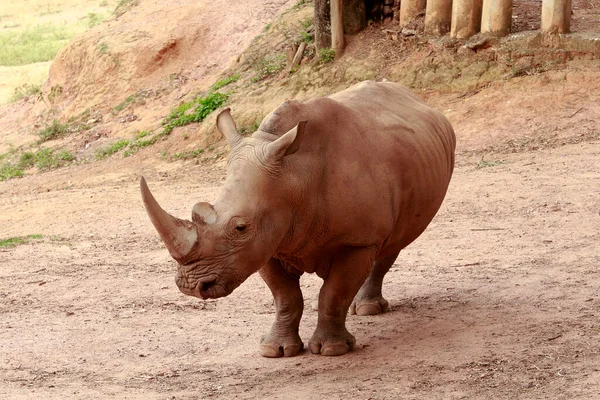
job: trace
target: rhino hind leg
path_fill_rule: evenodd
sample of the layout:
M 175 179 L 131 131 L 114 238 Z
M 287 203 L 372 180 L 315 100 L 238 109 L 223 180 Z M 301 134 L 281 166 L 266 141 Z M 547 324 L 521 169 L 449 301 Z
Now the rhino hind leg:
M 399 253 L 384 258 L 374 263 L 370 275 L 364 283 L 355 297 L 350 308 L 350 314 L 362 316 L 379 314 L 387 311 L 389 303 L 382 295 L 382 286 L 384 277 L 394 263 L 397 258 Z
M 345 324 L 348 311 L 353 299 L 370 272 L 374 257 L 375 250 L 371 248 L 355 248 L 343 251 L 335 257 L 330 267 L 329 274 L 325 279 L 319 295 L 317 327 L 309 342 L 309 348 L 312 353 L 330 356 L 341 355 L 353 350 L 355 346 L 355 337 L 347 331 Z
M 284 356 L 286 357 L 295 356 L 303 350 L 304 346 L 298 333 L 300 320 L 303 312 L 304 302 L 299 283 L 300 275 L 289 274 L 281 265 L 279 261 L 275 259 L 271 259 L 269 263 L 259 270 L 260 275 L 267 284 L 273 294 L 276 310 L 276 317 L 270 332 L 262 337 L 260 344 L 260 354 L 265 357 L 275 358 Z

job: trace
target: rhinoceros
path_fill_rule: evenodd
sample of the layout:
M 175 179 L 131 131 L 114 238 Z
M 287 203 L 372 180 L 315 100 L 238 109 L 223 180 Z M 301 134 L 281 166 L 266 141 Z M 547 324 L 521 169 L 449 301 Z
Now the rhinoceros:
M 178 263 L 176 284 L 183 293 L 205 299 L 227 296 L 257 270 L 274 296 L 275 320 L 270 331 L 260 340 L 260 354 L 267 357 L 295 356 L 304 346 L 298 333 L 304 305 L 299 279 L 304 272 L 317 274 L 324 282 L 319 293 L 317 326 L 308 346 L 312 354 L 341 355 L 353 350 L 356 338 L 345 327 L 347 314 L 370 315 L 385 312 L 389 304 L 382 296 L 383 279 L 401 251 L 424 231 L 442 204 L 454 169 L 455 136 L 452 126 L 442 114 L 424 103 L 404 87 L 396 83 L 366 81 L 330 96 L 302 101 L 286 101 L 263 120 L 257 131 L 249 137 L 240 136 L 228 107 L 218 114 L 217 127 L 225 137 L 231 149 L 227 164 L 227 176 L 215 205 L 203 202 L 193 205 L 191 221 L 177 218 L 164 211 L 153 197 L 143 177 L 141 181 L 142 196 L 148 215 L 171 255 Z

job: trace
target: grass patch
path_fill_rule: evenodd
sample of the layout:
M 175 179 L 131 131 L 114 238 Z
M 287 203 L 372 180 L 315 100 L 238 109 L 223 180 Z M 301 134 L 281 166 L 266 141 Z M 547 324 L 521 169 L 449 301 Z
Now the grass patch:
M 98 52 L 101 54 L 107 54 L 109 50 L 109 47 L 107 43 L 105 42 L 103 42 L 98 45 Z
M 40 170 L 48 170 L 58 168 L 64 166 L 75 159 L 74 155 L 68 151 L 64 150 L 56 152 L 54 150 L 47 148 L 40 150 L 34 154 L 34 160 L 36 167 Z
M 156 143 L 158 141 L 158 137 L 156 136 L 146 140 L 139 140 L 134 142 L 130 144 L 126 151 L 124 153 L 124 157 L 128 157 L 134 154 L 141 148 L 147 147 L 152 145 Z
M 24 171 L 16 166 L 15 166 L 10 163 L 6 162 L 1 165 L 0 166 L 0 181 L 4 181 L 7 180 L 21 177 L 24 175 Z
M 192 151 L 182 152 L 174 154 L 171 158 L 175 160 L 183 160 L 192 159 L 197 157 L 204 153 L 205 149 L 204 148 L 200 148 Z
M 68 124 L 61 124 L 58 120 L 54 120 L 51 124 L 45 128 L 36 133 L 40 138 L 38 142 L 41 143 L 51 140 L 59 138 L 63 136 L 67 133 L 68 129 Z
M 0 248 L 7 248 L 14 247 L 21 244 L 25 244 L 31 242 L 32 240 L 36 240 L 43 239 L 44 236 L 40 234 L 29 234 L 31 235 L 14 237 L 0 240 Z
M 4 163 L 0 165 L 0 181 L 23 177 L 25 170 L 35 167 L 41 171 L 62 167 L 75 160 L 75 156 L 70 152 L 66 150 L 54 150 L 47 147 L 36 152 L 23 152 L 19 157 L 14 150 L 9 154 L 3 154 L 0 160 L 7 159 Z
M 0 65 L 7 66 L 17 66 L 52 60 L 60 49 L 75 35 L 75 31 L 66 24 L 59 25 L 49 24 L 41 24 L 36 26 L 30 27 L 18 32 L 0 32 Z
M 116 17 L 120 17 L 128 11 L 133 7 L 137 5 L 138 5 L 138 0 L 120 0 L 120 1 L 117 5 L 113 13 Z
M 41 96 L 41 85 L 40 85 L 26 83 L 22 85 L 15 88 L 14 92 L 9 101 L 11 103 L 19 101 L 19 100 L 28 98 L 32 96 Z
M 163 120 L 162 124 L 164 128 L 161 136 L 169 135 L 175 127 L 184 126 L 196 122 L 201 122 L 211 113 L 215 110 L 224 105 L 228 98 L 229 95 L 211 91 L 205 96 L 200 96 L 193 100 L 182 104 L 176 108 Z
M 286 58 L 284 54 L 278 55 L 268 55 L 251 61 L 250 64 L 255 71 L 255 75 L 252 79 L 252 82 L 258 82 L 270 76 L 272 76 L 278 73 L 284 69 L 286 64 Z
M 105 17 L 99 14 L 94 12 L 89 12 L 85 18 L 88 20 L 88 28 L 92 28 L 100 24 L 100 23 L 104 21 Z
M 240 77 L 240 75 L 238 74 L 233 74 L 235 75 L 230 76 L 218 81 L 211 87 L 211 91 L 216 91 L 232 83 L 237 81 Z
M 123 102 L 114 107 L 115 112 L 119 112 L 126 108 L 130 105 L 135 103 L 137 101 L 138 95 L 139 94 L 133 94 L 129 96 L 123 101 Z
M 104 148 L 97 150 L 95 154 L 96 159 L 100 160 L 108 157 L 118 152 L 129 145 L 130 141 L 126 139 L 122 139 Z
M 482 159 L 476 164 L 476 168 L 479 169 L 497 166 L 508 163 L 504 160 L 490 161 L 486 161 Z
M 335 49 L 323 48 L 319 50 L 319 62 L 322 64 L 333 62 L 335 57 Z

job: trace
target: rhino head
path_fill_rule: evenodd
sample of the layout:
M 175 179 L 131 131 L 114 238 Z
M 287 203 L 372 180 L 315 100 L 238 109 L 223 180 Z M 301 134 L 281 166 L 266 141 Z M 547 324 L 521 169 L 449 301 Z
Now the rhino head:
M 227 176 L 220 194 L 214 205 L 206 202 L 199 202 L 192 207 L 192 221 L 176 218 L 162 209 L 151 193 L 143 176 L 140 183 L 143 201 L 148 215 L 171 255 L 179 263 L 175 282 L 183 293 L 205 299 L 227 296 L 248 277 L 268 262 L 288 232 L 294 211 L 293 197 L 285 178 L 285 157 L 297 151 L 306 121 L 301 122 L 286 133 L 271 140 L 260 139 L 255 137 L 245 138 L 238 133 L 228 107 L 217 116 L 217 127 L 226 138 L 231 150 L 227 166 Z

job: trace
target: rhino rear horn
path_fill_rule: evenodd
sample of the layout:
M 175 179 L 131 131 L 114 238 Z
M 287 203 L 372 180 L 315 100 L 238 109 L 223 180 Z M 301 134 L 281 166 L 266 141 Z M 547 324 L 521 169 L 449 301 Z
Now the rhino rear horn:
M 140 185 L 143 201 L 147 212 L 153 224 L 167 248 L 172 257 L 179 262 L 185 260 L 198 240 L 198 234 L 195 225 L 190 221 L 179 219 L 172 216 L 162 209 L 151 193 L 144 178 L 141 176 Z

